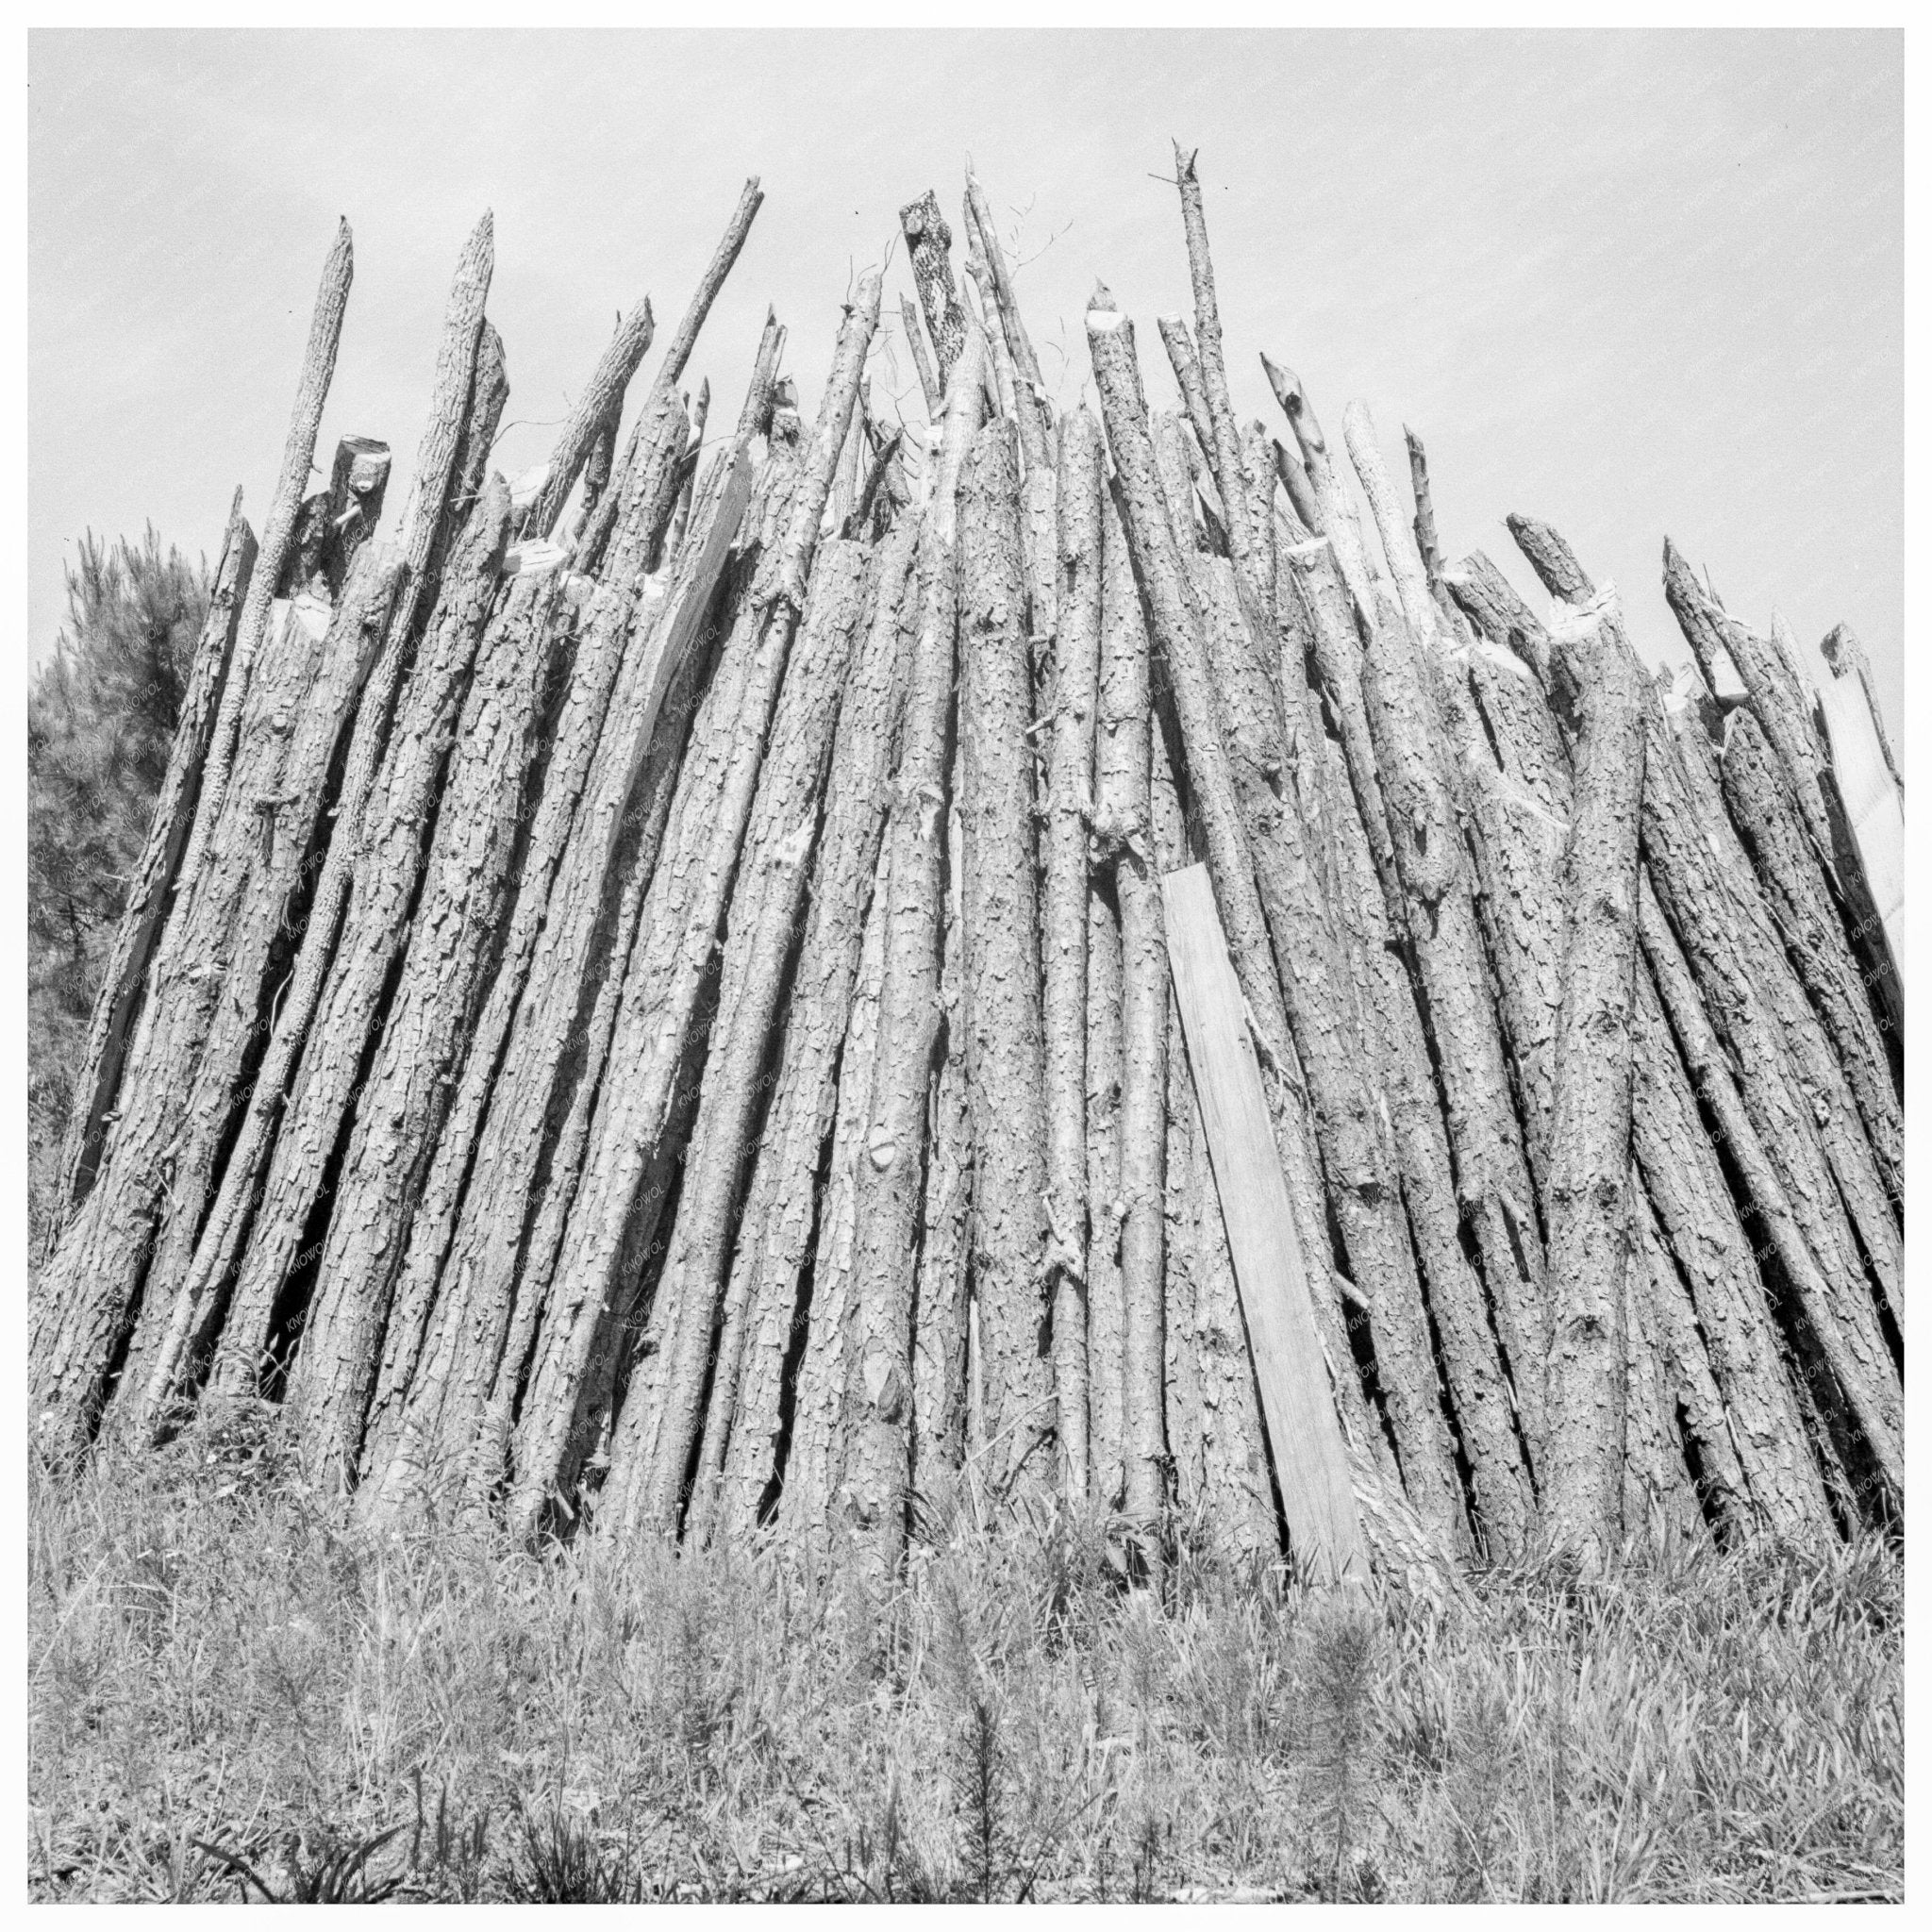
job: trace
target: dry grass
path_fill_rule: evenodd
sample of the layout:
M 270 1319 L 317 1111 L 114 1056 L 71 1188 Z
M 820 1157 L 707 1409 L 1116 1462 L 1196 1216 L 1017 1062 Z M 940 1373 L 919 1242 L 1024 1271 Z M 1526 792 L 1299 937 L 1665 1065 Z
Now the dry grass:
M 540 1560 L 456 1529 L 376 1542 L 355 1536 L 266 1453 L 188 1440 L 136 1467 L 104 1459 L 72 1484 L 31 1474 L 31 1888 L 38 1898 L 974 1898 L 1744 1899 L 1902 1895 L 1902 1562 L 1876 1543 L 1817 1557 L 1682 1546 L 1638 1573 L 1586 1587 L 1547 1568 L 1484 1578 L 1472 1609 L 1319 1597 L 1194 1554 L 1176 1562 L 1164 1605 L 1120 1587 L 1101 1539 L 1078 1524 L 995 1537 L 965 1529 L 916 1549 L 910 1582 L 888 1596 L 792 1575 L 772 1559 L 567 1550 Z

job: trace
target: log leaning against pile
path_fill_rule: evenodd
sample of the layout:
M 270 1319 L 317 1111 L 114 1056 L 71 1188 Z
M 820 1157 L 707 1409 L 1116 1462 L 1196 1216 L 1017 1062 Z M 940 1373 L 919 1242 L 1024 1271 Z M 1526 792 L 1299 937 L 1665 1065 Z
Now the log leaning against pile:
M 749 183 L 626 434 L 624 398 L 654 334 L 648 300 L 619 325 L 536 480 L 513 492 L 488 462 L 509 384 L 489 320 L 490 218 L 463 251 L 400 536 L 379 534 L 387 447 L 353 437 L 304 499 L 350 288 L 346 227 L 325 265 L 280 476 L 258 546 L 235 505 L 158 813 L 91 1026 L 30 1330 L 37 1441 L 59 1458 L 107 1434 L 148 1444 L 238 1404 L 276 1407 L 308 1463 L 376 1522 L 428 1508 L 504 1515 L 515 1532 L 779 1541 L 816 1562 L 845 1553 L 881 1578 L 958 1511 L 1067 1509 L 1107 1520 L 1128 1573 L 1155 1579 L 1179 1537 L 1452 1591 L 1460 1563 L 1560 1543 L 1597 1562 L 1674 1527 L 1813 1541 L 1903 1520 L 1902 787 L 1856 639 L 1835 630 L 1819 663 L 1729 615 L 1667 543 L 1664 588 L 1696 663 L 1688 695 L 1641 666 L 1618 599 L 1544 524 L 1508 520 L 1553 608 L 1540 618 L 1481 554 L 1445 566 L 1420 441 L 1402 502 L 1363 405 L 1343 412 L 1348 477 L 1299 378 L 1263 358 L 1289 437 L 1236 421 L 1195 158 L 1175 154 L 1194 315 L 1159 324 L 1182 408 L 1150 410 L 1131 325 L 1102 289 L 1086 317 L 1097 411 L 1054 412 L 984 188 L 967 177 L 962 286 L 936 194 L 901 209 L 914 291 L 899 307 L 926 421 L 887 428 L 871 411 L 881 277 L 851 291 L 809 429 L 769 319 L 735 431 L 712 452 L 678 385 L 762 199 Z

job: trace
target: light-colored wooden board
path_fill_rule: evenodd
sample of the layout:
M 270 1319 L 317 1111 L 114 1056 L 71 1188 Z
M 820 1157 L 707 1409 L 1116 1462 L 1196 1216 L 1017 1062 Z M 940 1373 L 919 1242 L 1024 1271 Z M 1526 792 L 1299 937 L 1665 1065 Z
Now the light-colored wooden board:
M 1276 1474 L 1294 1553 L 1338 1579 L 1367 1574 L 1345 1447 L 1314 1317 L 1307 1262 L 1299 1247 L 1260 1077 L 1206 864 L 1198 864 L 1163 876 L 1169 957 L 1195 1091 L 1201 1108 Z

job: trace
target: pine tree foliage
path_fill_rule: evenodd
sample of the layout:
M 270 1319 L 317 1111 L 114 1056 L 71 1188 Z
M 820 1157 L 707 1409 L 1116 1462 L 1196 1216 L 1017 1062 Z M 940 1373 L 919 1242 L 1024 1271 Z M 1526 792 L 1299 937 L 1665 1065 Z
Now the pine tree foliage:
M 206 558 L 192 562 L 149 525 L 138 544 L 87 535 L 66 575 L 68 611 L 54 652 L 33 674 L 28 699 L 28 907 L 30 1220 L 36 1252 L 70 1103 L 72 1079 L 102 970 L 121 914 L 129 873 L 139 861 L 182 704 L 185 683 L 210 591 Z

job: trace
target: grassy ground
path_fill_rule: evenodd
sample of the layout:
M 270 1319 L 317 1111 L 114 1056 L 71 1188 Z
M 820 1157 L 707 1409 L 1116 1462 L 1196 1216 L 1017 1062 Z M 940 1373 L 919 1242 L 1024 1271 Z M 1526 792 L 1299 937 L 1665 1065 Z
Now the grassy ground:
M 1877 1544 L 1816 1557 L 1687 1545 L 1610 1582 L 1582 1586 L 1549 1568 L 1485 1577 L 1469 1607 L 1305 1595 L 1282 1580 L 1184 1555 L 1161 1604 L 1119 1587 L 1099 1542 L 1072 1528 L 992 1536 L 967 1528 L 916 1548 L 908 1583 L 888 1594 L 797 1579 L 770 1559 L 564 1552 L 541 1560 L 457 1531 L 369 1541 L 263 1452 L 186 1441 L 136 1468 L 107 1459 L 70 1485 L 30 1475 L 30 1874 L 35 1897 L 221 1898 L 259 1888 L 281 1896 L 1131 1899 L 1253 1895 L 1377 1899 L 1740 1899 L 1901 1895 L 1903 1878 L 1902 1564 Z

